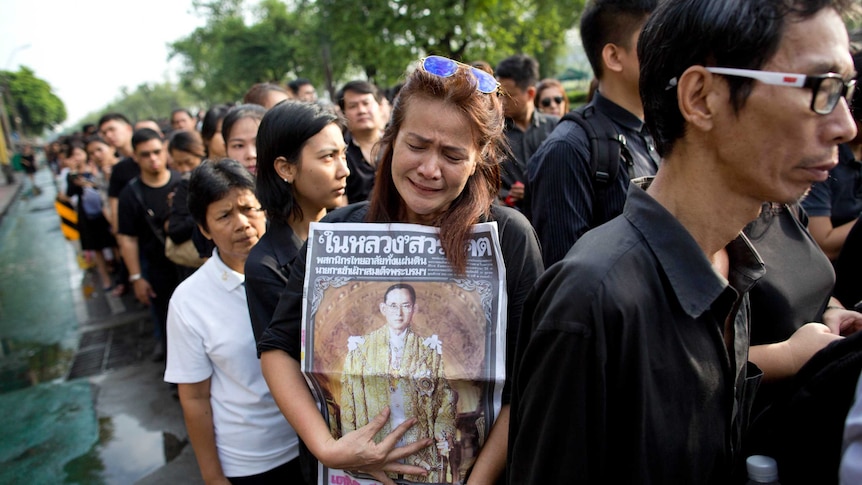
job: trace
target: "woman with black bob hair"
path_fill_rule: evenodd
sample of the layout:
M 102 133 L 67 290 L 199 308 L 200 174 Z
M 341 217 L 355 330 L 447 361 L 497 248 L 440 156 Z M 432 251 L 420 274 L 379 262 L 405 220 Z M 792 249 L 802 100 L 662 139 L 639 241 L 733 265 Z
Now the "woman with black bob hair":
M 500 186 L 500 165 L 505 153 L 504 118 L 496 80 L 486 73 L 449 59 L 433 56 L 423 60 L 420 67 L 408 75 L 393 108 L 391 120 L 381 140 L 381 157 L 370 202 L 356 203 L 327 215 L 322 221 L 355 223 L 404 222 L 438 227 L 445 256 L 456 274 L 464 274 L 468 257 L 463 249 L 475 223 L 496 221 L 506 270 L 507 316 L 506 382 L 502 394 L 502 409 L 491 430 L 471 470 L 467 470 L 467 483 L 494 483 L 502 474 L 506 458 L 512 374 L 516 344 L 528 338 L 529 322 L 521 322 L 521 312 L 525 297 L 544 268 L 535 232 L 521 213 L 493 202 Z M 280 408 L 310 451 L 328 468 L 363 471 L 386 485 L 394 484 L 393 476 L 402 475 L 415 481 L 435 481 L 438 471 L 410 463 L 409 457 L 428 447 L 435 447 L 435 437 L 425 437 L 399 447 L 398 443 L 416 422 L 411 415 L 402 423 L 392 422 L 386 409 L 367 424 L 335 440 L 317 407 L 300 370 L 300 336 L 306 247 L 302 248 L 292 265 L 290 276 L 270 324 L 257 344 L 264 376 Z M 374 437 L 379 431 L 386 436 L 380 440 Z M 459 482 L 466 477 L 452 477 Z
M 268 217 L 269 225 L 267 233 L 252 251 L 246 264 L 246 287 L 253 330 L 257 340 L 269 324 L 280 295 L 286 284 L 292 261 L 307 238 L 310 224 L 323 218 L 328 209 L 344 205 L 344 192 L 348 170 L 345 157 L 345 146 L 340 118 L 321 105 L 294 101 L 285 101 L 270 109 L 260 123 L 256 144 L 258 157 L 256 195 Z

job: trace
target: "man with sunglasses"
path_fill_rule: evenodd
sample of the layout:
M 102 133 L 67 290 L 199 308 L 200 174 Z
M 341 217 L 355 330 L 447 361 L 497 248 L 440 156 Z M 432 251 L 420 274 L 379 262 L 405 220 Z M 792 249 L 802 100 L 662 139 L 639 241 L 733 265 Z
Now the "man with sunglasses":
M 560 118 L 542 113 L 535 109 L 534 99 L 536 94 L 536 87 L 539 77 L 539 62 L 526 54 L 517 54 L 504 59 L 497 65 L 495 74 L 504 92 L 502 100 L 505 118 L 505 133 L 512 155 L 503 163 L 501 172 L 502 184 L 500 199 L 507 205 L 526 212 L 527 205 L 526 196 L 527 171 L 530 158 L 556 126 Z
M 517 363 L 510 419 L 509 483 L 677 483 L 722 484 L 744 482 L 743 437 L 754 392 L 762 372 L 748 362 L 749 330 L 748 291 L 765 272 L 760 258 L 741 231 L 746 224 L 757 217 L 763 202 L 794 203 L 836 165 L 837 146 L 855 137 L 856 129 L 845 98 L 852 93 L 854 72 L 847 33 L 840 14 L 852 4 L 849 0 L 667 0 L 659 5 L 646 24 L 639 40 L 640 90 L 647 125 L 663 161 L 648 190 L 630 184 L 622 215 L 585 234 L 565 257 L 542 275 L 524 306 L 524 318 L 533 318 L 534 333 Z

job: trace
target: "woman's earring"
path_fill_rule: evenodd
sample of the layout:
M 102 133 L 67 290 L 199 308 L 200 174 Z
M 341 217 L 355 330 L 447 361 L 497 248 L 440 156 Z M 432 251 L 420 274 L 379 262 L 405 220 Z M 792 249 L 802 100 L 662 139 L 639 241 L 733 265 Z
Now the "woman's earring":
M 283 180 L 285 183 L 289 183 L 287 178 L 283 178 Z

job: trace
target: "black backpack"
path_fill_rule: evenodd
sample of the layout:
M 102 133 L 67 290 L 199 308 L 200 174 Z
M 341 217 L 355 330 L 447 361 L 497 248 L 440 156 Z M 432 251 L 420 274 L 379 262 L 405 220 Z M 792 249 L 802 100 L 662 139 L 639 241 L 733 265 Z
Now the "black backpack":
M 595 109 L 594 103 L 589 103 L 566 114 L 559 122 L 567 120 L 572 121 L 580 125 L 587 135 L 590 144 L 591 170 L 593 177 L 594 196 L 593 201 L 593 219 L 590 225 L 594 227 L 607 221 L 614 216 L 606 213 L 607 206 L 606 195 L 608 187 L 612 185 L 618 177 L 621 161 L 625 162 L 630 180 L 634 178 L 634 162 L 624 135 L 620 134 L 608 116 Z

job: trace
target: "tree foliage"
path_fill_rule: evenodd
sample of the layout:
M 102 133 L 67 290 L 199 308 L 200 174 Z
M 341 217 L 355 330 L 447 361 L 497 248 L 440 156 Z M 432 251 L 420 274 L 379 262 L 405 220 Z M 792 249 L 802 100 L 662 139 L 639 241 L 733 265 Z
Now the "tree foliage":
M 169 123 L 168 115 L 176 108 L 185 108 L 193 111 L 197 103 L 195 97 L 186 92 L 180 87 L 170 83 L 149 83 L 140 85 L 133 90 L 123 88 L 119 96 L 107 106 L 95 112 L 89 114 L 79 121 L 80 125 L 96 122 L 104 113 L 115 112 L 124 113 L 133 123 L 142 120 L 148 119 L 163 123 Z
M 37 77 L 32 69 L 22 65 L 17 72 L 0 71 L 0 84 L 7 89 L 7 107 L 14 129 L 19 129 L 24 135 L 37 136 L 66 120 L 67 114 L 65 106 L 61 99 L 54 93 L 49 83 Z
M 564 32 L 574 26 L 583 6 L 583 0 L 428 0 L 420 2 L 413 0 L 367 0 L 360 3 L 349 0 L 317 0 L 316 4 L 324 25 L 350 25 L 348 29 L 331 29 L 330 39 L 341 61 L 357 68 L 369 79 L 381 85 L 390 85 L 399 81 L 409 63 L 424 55 L 437 54 L 465 61 L 482 59 L 494 63 L 512 54 L 527 53 L 539 59 L 544 75 L 552 76 L 556 69 L 556 57 L 564 43 Z
M 239 100 L 251 85 L 260 82 L 284 83 L 288 72 L 301 72 L 303 67 L 297 64 L 309 33 L 307 28 L 301 28 L 303 15 L 288 11 L 286 4 L 276 0 L 263 0 L 251 13 L 249 21 L 244 13 L 242 0 L 218 0 L 209 2 L 195 2 L 195 9 L 207 19 L 206 25 L 197 29 L 188 36 L 171 44 L 171 56 L 180 56 L 184 61 L 184 68 L 181 74 L 181 86 L 203 101 L 210 103 Z
M 401 81 L 409 64 L 425 54 L 437 54 L 466 61 L 482 59 L 494 64 L 506 56 L 525 52 L 540 60 L 543 76 L 553 76 L 557 71 L 556 59 L 564 43 L 564 32 L 575 25 L 583 6 L 584 0 L 365 0 L 263 0 L 247 15 L 244 0 L 200 0 L 194 4 L 207 23 L 188 36 L 172 44 L 172 55 L 183 58 L 182 86 L 206 102 L 237 100 L 255 82 L 284 82 L 293 77 L 306 77 L 333 93 L 336 85 L 353 77 L 363 77 L 382 86 L 392 85 Z

